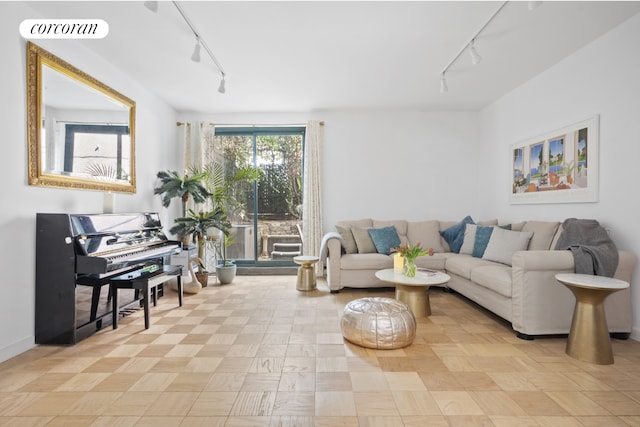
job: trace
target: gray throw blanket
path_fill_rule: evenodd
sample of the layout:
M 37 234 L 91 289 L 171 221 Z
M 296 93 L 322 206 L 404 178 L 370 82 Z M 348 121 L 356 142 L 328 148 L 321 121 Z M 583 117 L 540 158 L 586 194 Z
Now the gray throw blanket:
M 575 267 L 575 273 L 613 277 L 618 264 L 618 252 L 615 245 L 604 228 L 595 220 L 569 218 L 563 222 L 563 231 L 559 238 L 555 248 L 557 250 L 571 250 L 574 257 Z
M 332 238 L 336 238 L 340 241 L 343 246 L 344 244 L 344 240 L 341 235 L 337 232 L 327 232 L 323 237 L 321 244 L 319 256 L 320 260 L 319 261 L 320 266 L 324 266 L 326 259 L 328 255 L 328 241 Z

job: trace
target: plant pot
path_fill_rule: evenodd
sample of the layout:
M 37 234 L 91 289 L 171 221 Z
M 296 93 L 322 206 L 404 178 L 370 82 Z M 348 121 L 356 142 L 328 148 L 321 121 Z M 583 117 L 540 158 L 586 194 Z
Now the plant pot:
M 188 248 L 190 246 L 191 240 L 191 235 L 186 235 L 184 236 L 178 236 L 182 244 L 183 249 L 184 248 Z
M 237 267 L 234 263 L 233 265 L 219 265 L 216 267 L 216 271 L 218 279 L 221 284 L 226 284 L 231 283 L 234 279 L 236 275 Z
M 196 278 L 198 281 L 202 286 L 203 287 L 207 287 L 208 282 L 209 272 L 207 271 L 203 271 L 205 272 L 196 272 L 195 274 Z

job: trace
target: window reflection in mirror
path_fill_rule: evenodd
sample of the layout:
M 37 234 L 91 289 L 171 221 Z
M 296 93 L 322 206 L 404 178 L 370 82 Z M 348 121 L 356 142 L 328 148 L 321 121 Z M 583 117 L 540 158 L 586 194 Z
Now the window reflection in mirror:
M 123 192 L 135 192 L 135 158 L 134 137 L 135 103 L 112 89 L 37 46 L 29 42 L 27 75 L 28 79 L 29 184 Z

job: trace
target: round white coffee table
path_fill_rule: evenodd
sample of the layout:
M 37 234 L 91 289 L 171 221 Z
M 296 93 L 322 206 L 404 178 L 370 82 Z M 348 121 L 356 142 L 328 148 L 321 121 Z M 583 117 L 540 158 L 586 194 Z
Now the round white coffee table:
M 567 342 L 566 353 L 573 358 L 590 363 L 606 365 L 614 363 L 612 348 L 607 325 L 603 301 L 612 293 L 628 288 L 629 284 L 621 280 L 607 277 L 582 274 L 557 274 L 555 278 L 570 289 L 575 296 L 576 301 L 571 326 Z
M 395 284 L 395 298 L 400 301 L 408 305 L 415 317 L 425 317 L 430 315 L 431 311 L 428 292 L 430 286 L 446 284 L 450 279 L 450 276 L 441 272 L 425 272 L 417 271 L 415 277 L 408 277 L 401 273 L 395 272 L 394 268 L 376 271 L 375 276 L 382 281 Z

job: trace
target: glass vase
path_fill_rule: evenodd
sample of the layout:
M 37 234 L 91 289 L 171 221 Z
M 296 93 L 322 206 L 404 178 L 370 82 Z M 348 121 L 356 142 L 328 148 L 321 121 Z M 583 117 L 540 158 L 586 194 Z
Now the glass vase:
M 412 259 L 405 257 L 406 259 L 405 271 L 404 274 L 408 277 L 415 277 L 416 274 L 416 270 L 415 259 Z

